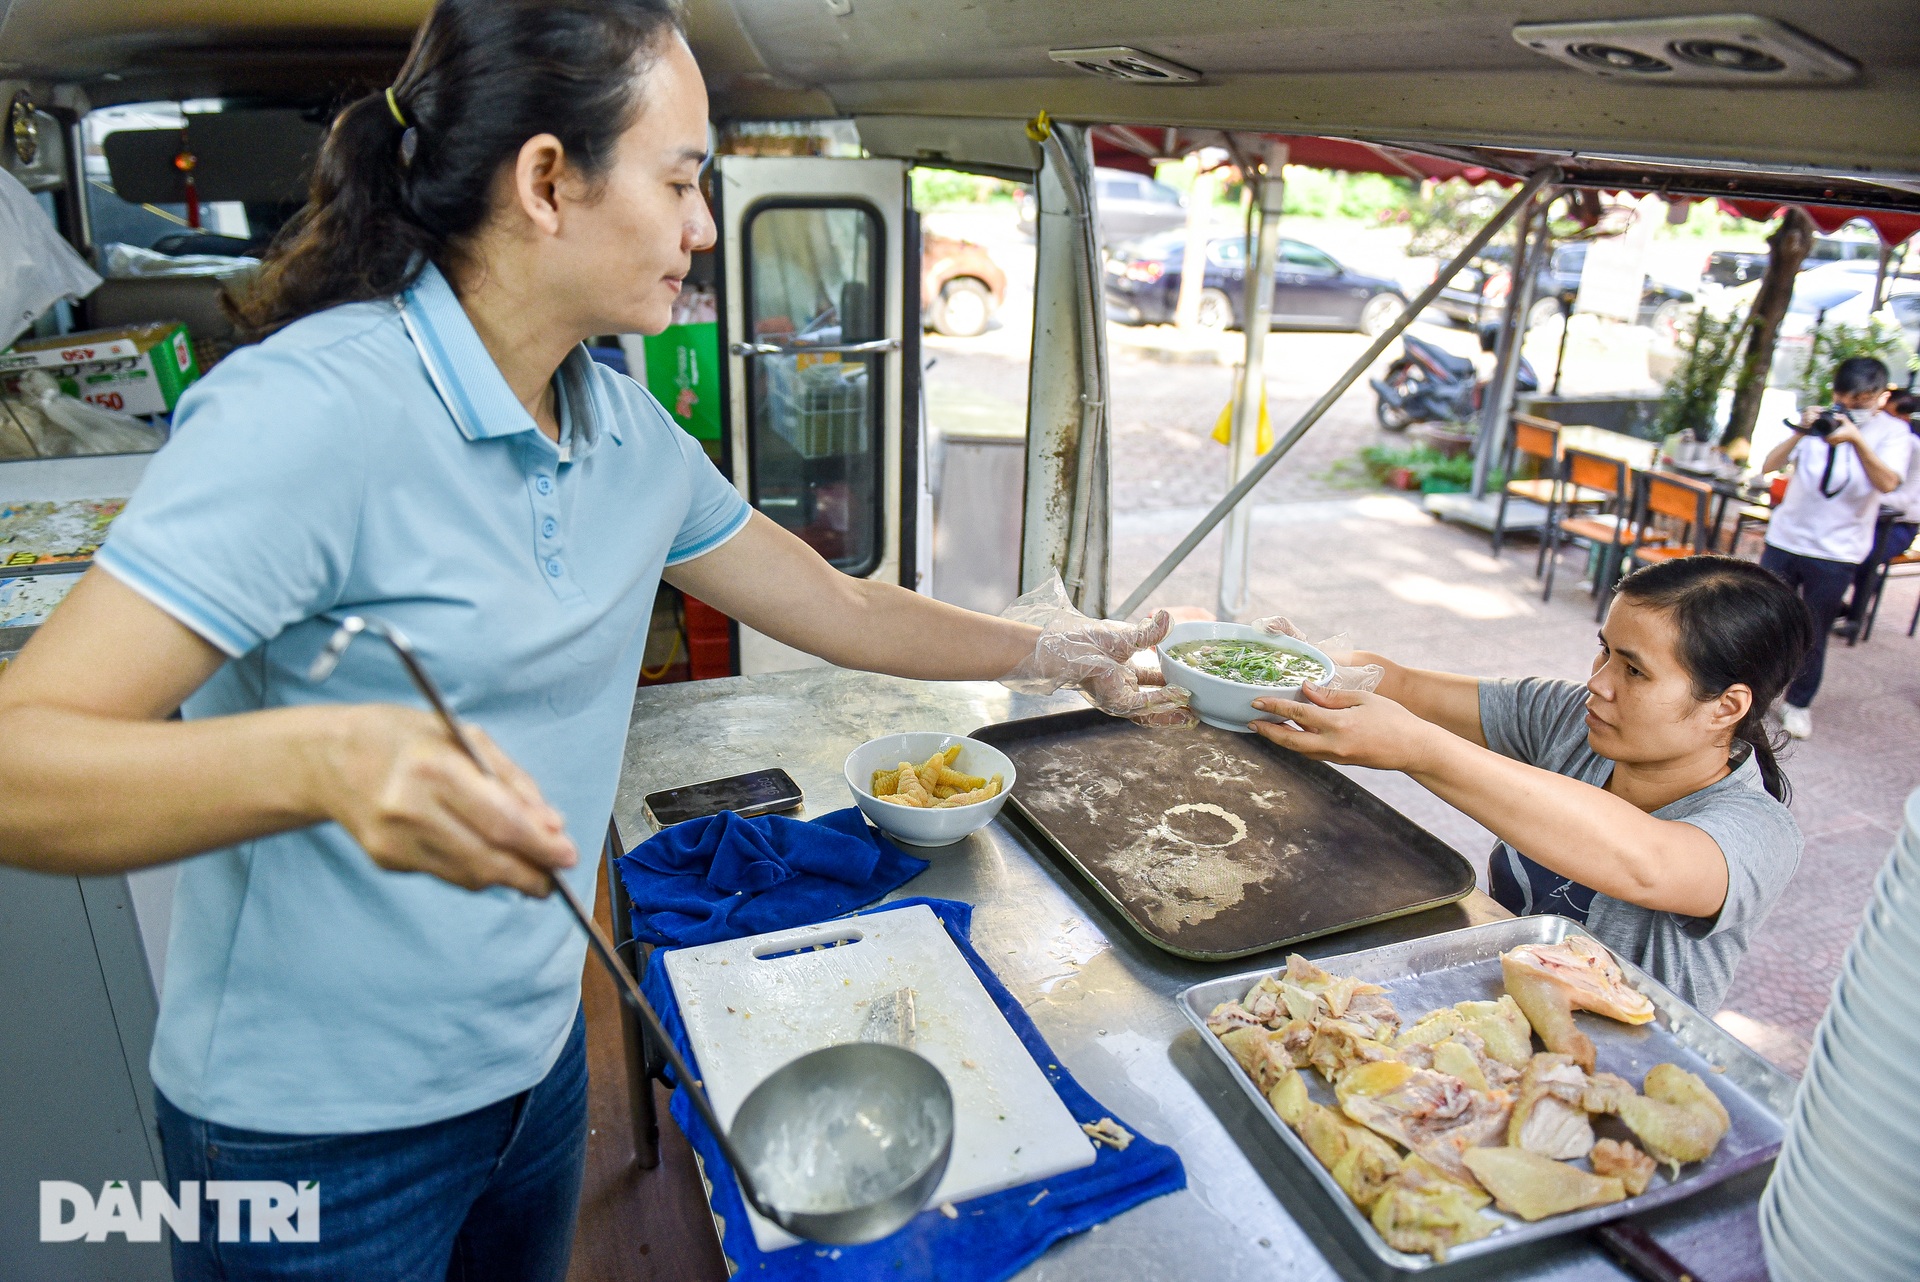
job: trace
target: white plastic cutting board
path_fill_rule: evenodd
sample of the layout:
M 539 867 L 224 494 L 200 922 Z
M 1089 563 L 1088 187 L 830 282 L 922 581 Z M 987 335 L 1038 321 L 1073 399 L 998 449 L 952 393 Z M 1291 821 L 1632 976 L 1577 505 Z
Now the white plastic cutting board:
M 860 1039 L 872 1000 L 908 986 L 915 991 L 916 1040 L 913 1047 L 943 1072 L 955 1099 L 955 1134 L 949 1167 L 930 1202 L 953 1203 L 1091 1165 L 1096 1151 L 994 1004 L 937 917 L 924 904 L 851 919 L 668 952 L 664 959 L 705 1087 L 719 1116 L 729 1123 L 748 1093 L 775 1070 L 808 1051 Z M 795 1244 L 796 1239 L 748 1210 L 759 1249 L 772 1250 Z M 855 942 L 813 950 L 838 939 Z

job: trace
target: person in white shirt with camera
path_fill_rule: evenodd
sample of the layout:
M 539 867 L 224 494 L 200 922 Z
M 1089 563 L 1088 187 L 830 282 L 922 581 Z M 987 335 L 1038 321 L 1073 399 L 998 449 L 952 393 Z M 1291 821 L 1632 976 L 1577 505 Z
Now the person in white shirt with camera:
M 1782 699 L 1782 726 L 1790 737 L 1803 740 L 1811 735 L 1810 705 L 1821 684 L 1828 638 L 1858 567 L 1871 555 L 1882 496 L 1901 488 L 1912 458 L 1915 441 L 1904 422 L 1883 411 L 1889 396 L 1888 368 L 1876 358 L 1854 357 L 1840 363 L 1833 374 L 1833 406 L 1808 408 L 1790 436 L 1767 455 L 1761 471 L 1774 472 L 1792 464 L 1792 478 L 1783 501 L 1771 515 L 1761 564 L 1799 592 L 1814 622 L 1814 645 Z

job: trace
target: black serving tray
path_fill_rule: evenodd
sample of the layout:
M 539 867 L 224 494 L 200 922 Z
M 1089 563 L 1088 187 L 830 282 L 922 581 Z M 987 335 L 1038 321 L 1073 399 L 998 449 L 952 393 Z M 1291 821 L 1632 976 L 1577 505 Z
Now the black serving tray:
M 1174 730 L 1146 729 L 1091 709 L 990 725 L 972 735 L 1009 755 L 1018 773 L 1009 803 L 1149 941 L 1174 955 L 1201 960 L 1232 959 L 1455 901 L 1474 890 L 1474 870 L 1460 854 L 1338 771 L 1250 736 L 1207 727 Z

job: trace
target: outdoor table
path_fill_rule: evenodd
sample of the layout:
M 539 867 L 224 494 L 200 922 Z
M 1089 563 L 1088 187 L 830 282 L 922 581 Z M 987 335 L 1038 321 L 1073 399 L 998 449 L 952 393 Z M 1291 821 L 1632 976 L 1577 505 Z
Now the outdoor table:
M 933 864 L 896 895 L 945 897 L 973 904 L 972 942 L 1036 1023 L 1061 1062 L 1105 1108 L 1137 1132 L 1176 1149 L 1185 1165 L 1188 1186 L 1057 1244 L 1017 1276 L 1035 1282 L 1111 1282 L 1112 1278 L 1317 1280 L 1403 1277 L 1375 1260 L 1263 1121 L 1176 1007 L 1175 993 L 1203 979 L 1281 965 L 1285 950 L 1212 965 L 1174 958 L 1139 938 L 1098 895 L 1004 814 L 988 828 L 945 850 L 927 852 Z M 1084 706 L 1077 697 L 1026 698 L 989 683 L 925 683 L 826 668 L 642 688 L 633 710 L 615 814 L 630 843 L 650 830 L 641 801 L 651 791 L 776 766 L 786 769 L 806 795 L 801 817 L 815 817 L 852 804 L 841 768 L 848 752 L 871 737 L 913 729 L 967 733 L 985 724 Z M 1768 1171 L 1762 1168 L 1637 1221 L 1706 1280 L 1761 1275 L 1756 1203 Z M 1439 1275 L 1495 1279 L 1611 1280 L 1628 1277 L 1590 1241 L 1574 1233 Z M 1459 903 L 1297 945 L 1310 958 L 1370 947 L 1506 917 L 1504 910 L 1478 890 Z
M 1588 425 L 1565 425 L 1560 428 L 1560 445 L 1562 449 L 1573 448 L 1625 461 L 1630 468 L 1640 471 L 1651 470 L 1660 448 L 1659 443 Z

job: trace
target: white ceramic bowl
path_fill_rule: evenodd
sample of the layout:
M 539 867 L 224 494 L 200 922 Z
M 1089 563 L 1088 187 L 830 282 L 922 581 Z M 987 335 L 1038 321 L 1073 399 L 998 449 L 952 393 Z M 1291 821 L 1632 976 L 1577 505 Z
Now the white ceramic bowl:
M 918 847 L 949 846 L 989 823 L 1002 809 L 1017 779 L 1014 765 L 1006 755 L 990 745 L 959 735 L 934 732 L 911 732 L 879 737 L 860 746 L 848 755 L 843 771 L 857 806 L 870 821 L 897 842 Z M 969 805 L 939 809 L 920 809 L 880 800 L 871 793 L 870 784 L 875 770 L 891 770 L 903 762 L 922 763 L 932 754 L 957 743 L 963 746 L 952 768 L 961 773 L 983 777 L 1003 775 L 1003 788 L 997 796 Z
M 1165 683 L 1191 692 L 1190 708 L 1208 725 L 1239 733 L 1251 733 L 1250 723 L 1257 720 L 1278 721 L 1282 719 L 1253 709 L 1253 699 L 1273 697 L 1298 700 L 1301 688 L 1245 684 L 1217 677 L 1190 667 L 1169 653 L 1174 646 L 1197 640 L 1250 640 L 1273 644 L 1276 648 L 1313 659 L 1324 666 L 1329 679 L 1335 666 L 1325 653 L 1310 644 L 1247 625 L 1219 622 L 1183 622 L 1174 625 L 1156 649 Z

